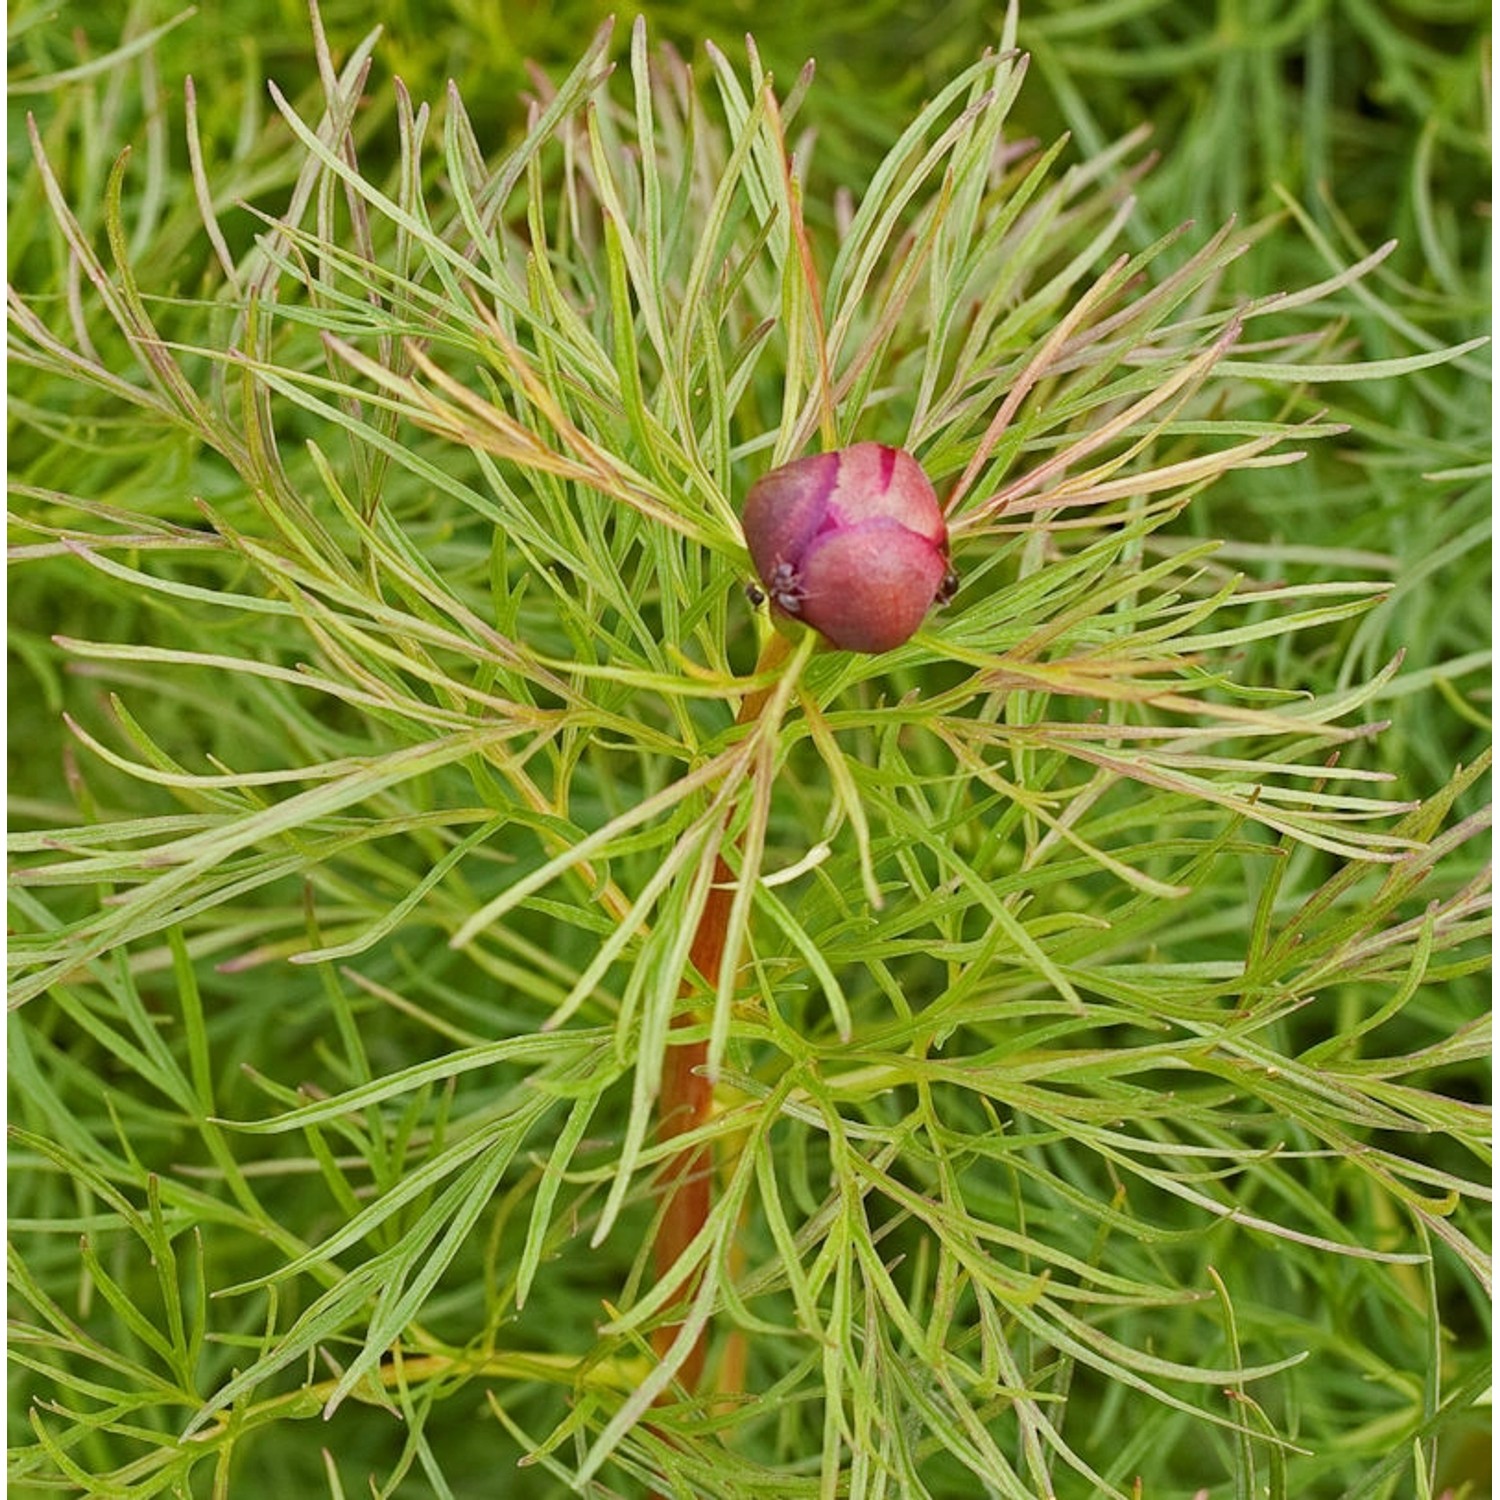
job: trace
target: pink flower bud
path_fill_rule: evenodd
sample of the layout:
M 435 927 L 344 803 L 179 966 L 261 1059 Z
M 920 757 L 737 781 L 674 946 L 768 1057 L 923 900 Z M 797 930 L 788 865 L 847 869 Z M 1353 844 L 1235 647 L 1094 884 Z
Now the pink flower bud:
M 799 459 L 765 475 L 751 487 L 744 508 L 744 532 L 756 570 L 775 607 L 815 628 L 836 648 L 873 653 L 894 649 L 912 636 L 937 598 L 950 598 L 958 582 L 949 571 L 946 526 L 932 485 L 909 452 L 865 441 L 842 450 Z

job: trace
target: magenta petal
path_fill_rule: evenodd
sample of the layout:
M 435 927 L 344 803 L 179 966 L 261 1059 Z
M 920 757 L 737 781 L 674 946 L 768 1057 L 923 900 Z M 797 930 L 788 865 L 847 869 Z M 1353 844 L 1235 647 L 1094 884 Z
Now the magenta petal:
M 928 540 L 887 518 L 880 517 L 819 536 L 802 559 L 802 618 L 838 648 L 866 652 L 883 652 L 904 643 L 917 630 L 935 599 L 947 569 L 946 555 Z
M 746 499 L 743 520 L 746 541 L 758 574 L 764 580 L 769 580 L 778 564 L 786 563 L 800 569 L 803 553 L 827 516 L 829 499 L 840 473 L 840 454 L 825 453 L 798 460 L 767 473 L 751 487 Z
M 886 516 L 939 547 L 946 545 L 946 528 L 940 504 L 930 481 L 915 459 L 908 452 L 873 442 L 862 442 L 841 451 L 837 481 L 829 498 L 829 508 L 843 524 L 849 525 Z

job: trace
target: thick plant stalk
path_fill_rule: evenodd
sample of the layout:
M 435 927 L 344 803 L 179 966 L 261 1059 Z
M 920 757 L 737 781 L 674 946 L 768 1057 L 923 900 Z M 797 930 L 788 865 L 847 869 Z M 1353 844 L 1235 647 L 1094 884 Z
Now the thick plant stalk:
M 662 1190 L 665 1208 L 654 1249 L 657 1278 L 666 1274 L 706 1222 L 712 1201 L 713 1165 L 711 1148 L 705 1144 L 683 1150 L 669 1160 Z M 667 1046 L 660 1095 L 658 1137 L 663 1143 L 698 1128 L 709 1120 L 713 1103 L 713 1086 L 703 1071 L 708 1056 L 706 1038 Z M 714 883 L 704 907 L 689 955 L 698 972 L 709 980 L 718 973 L 732 899 L 733 874 L 721 856 L 716 861 Z M 681 1381 L 692 1390 L 702 1374 L 706 1340 L 701 1336 L 680 1370 Z M 677 1335 L 677 1324 L 658 1327 L 652 1340 L 658 1357 L 663 1356 Z M 674 1031 L 698 1020 L 697 1015 L 683 1014 L 674 1019 Z
M 712 1148 L 705 1144 L 683 1150 L 669 1160 L 660 1190 L 665 1206 L 653 1252 L 657 1278 L 666 1275 L 706 1222 L 711 1207 L 714 1177 Z M 709 1120 L 713 1105 L 713 1086 L 705 1073 L 708 1049 L 707 1039 L 668 1044 L 658 1104 L 658 1139 L 664 1143 L 698 1128 Z M 716 858 L 714 876 L 690 950 L 690 960 L 699 975 L 711 986 L 717 983 L 734 894 L 734 874 L 721 856 Z M 678 1372 L 683 1385 L 694 1390 L 701 1378 L 706 1350 L 706 1337 L 701 1336 Z M 780 633 L 770 636 L 757 663 L 756 676 L 771 670 L 788 655 L 789 643 Z M 761 687 L 746 694 L 737 715 L 737 723 L 752 722 L 760 713 L 771 690 Z M 671 1324 L 656 1328 L 652 1343 L 658 1357 L 663 1357 L 677 1336 L 679 1325 Z M 685 1012 L 674 1019 L 673 1031 L 698 1023 L 700 1015 Z M 694 1283 L 684 1290 L 690 1299 Z

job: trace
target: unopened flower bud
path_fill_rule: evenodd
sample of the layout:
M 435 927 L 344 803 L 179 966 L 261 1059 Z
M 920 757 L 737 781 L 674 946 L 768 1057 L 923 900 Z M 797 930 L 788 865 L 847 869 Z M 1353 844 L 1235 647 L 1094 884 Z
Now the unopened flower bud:
M 751 487 L 744 508 L 744 534 L 760 580 L 775 607 L 817 629 L 835 648 L 874 653 L 892 649 L 910 639 L 935 601 L 950 597 L 958 582 L 949 571 L 946 526 L 932 485 L 909 452 L 865 441 L 845 449 L 799 459 L 765 475 Z

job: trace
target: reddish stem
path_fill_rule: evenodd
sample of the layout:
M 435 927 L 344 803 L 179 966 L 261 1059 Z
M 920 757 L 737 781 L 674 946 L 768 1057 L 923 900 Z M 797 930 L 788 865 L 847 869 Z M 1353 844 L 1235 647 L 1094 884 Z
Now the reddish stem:
M 667 1274 L 707 1221 L 713 1197 L 713 1154 L 710 1145 L 704 1144 L 677 1152 L 667 1163 L 661 1193 L 665 1207 L 654 1249 L 654 1265 L 658 1281 Z M 668 1042 L 660 1090 L 658 1140 L 665 1142 L 703 1126 L 711 1115 L 714 1086 L 706 1076 L 707 1040 Z M 691 964 L 710 987 L 717 986 L 733 899 L 734 874 L 722 856 L 716 856 L 714 875 L 689 952 Z M 686 1389 L 695 1389 L 701 1376 L 706 1352 L 706 1337 L 701 1334 L 678 1373 Z M 755 671 L 758 676 L 778 665 L 789 653 L 788 639 L 776 633 L 765 645 Z M 744 724 L 758 717 L 771 693 L 763 687 L 748 692 L 740 706 L 736 722 Z M 665 1357 L 682 1325 L 669 1323 L 654 1330 L 653 1347 L 658 1359 Z M 686 1012 L 674 1018 L 673 1031 L 699 1022 L 702 1017 Z M 683 1290 L 683 1301 L 690 1300 L 701 1278 L 693 1276 Z M 690 993 L 692 987 L 685 982 L 682 993 Z
M 713 1162 L 710 1146 L 703 1144 L 683 1150 L 669 1160 L 662 1192 L 666 1207 L 653 1251 L 658 1280 L 669 1271 L 708 1219 L 712 1198 Z M 707 1040 L 694 1040 L 669 1044 L 663 1066 L 658 1139 L 664 1142 L 706 1124 L 712 1108 L 713 1086 L 703 1071 L 707 1058 Z M 733 874 L 721 856 L 717 858 L 714 877 L 689 954 L 694 966 L 707 982 L 715 984 L 722 957 L 731 902 Z M 701 1335 L 680 1371 L 680 1378 L 689 1389 L 695 1388 L 702 1371 L 706 1341 Z M 661 1358 L 675 1339 L 680 1325 L 665 1325 L 655 1329 L 652 1345 Z M 698 1018 L 689 1013 L 674 1018 L 674 1029 L 691 1024 Z M 683 1291 L 690 1299 L 697 1283 L 696 1277 Z

